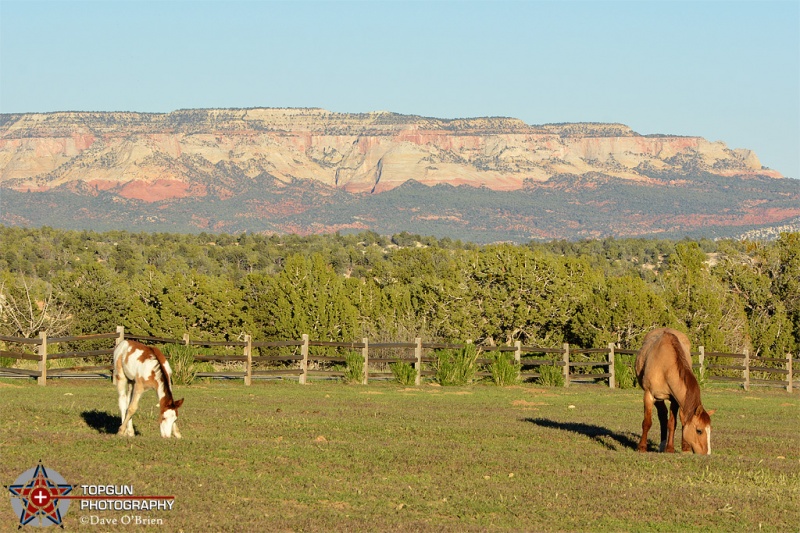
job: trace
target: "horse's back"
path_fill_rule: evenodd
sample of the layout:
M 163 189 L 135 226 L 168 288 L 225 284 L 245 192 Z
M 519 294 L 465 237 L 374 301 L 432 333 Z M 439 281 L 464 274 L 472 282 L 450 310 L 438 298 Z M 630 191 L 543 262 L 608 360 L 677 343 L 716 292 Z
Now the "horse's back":
M 645 389 L 659 391 L 659 395 L 667 394 L 668 388 L 666 383 L 669 379 L 668 374 L 676 369 L 676 357 L 681 358 L 691 367 L 690 343 L 688 337 L 680 331 L 669 328 L 659 328 L 647 334 L 635 360 L 635 370 L 640 386 Z
M 156 372 L 160 373 L 160 363 L 157 356 L 151 348 L 141 343 L 135 341 L 125 340 L 118 344 L 114 351 L 114 365 L 115 373 L 124 375 L 129 381 L 134 381 L 138 378 L 151 379 L 155 377 Z

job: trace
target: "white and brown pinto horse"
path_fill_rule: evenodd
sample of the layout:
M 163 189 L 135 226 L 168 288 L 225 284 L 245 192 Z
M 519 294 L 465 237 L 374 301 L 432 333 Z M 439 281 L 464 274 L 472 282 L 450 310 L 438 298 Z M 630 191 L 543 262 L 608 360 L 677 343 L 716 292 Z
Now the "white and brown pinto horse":
M 176 423 L 178 408 L 183 404 L 183 399 L 175 401 L 172 394 L 171 377 L 172 372 L 169 363 L 158 348 L 152 348 L 136 341 L 124 340 L 115 347 L 113 358 L 114 362 L 113 378 L 119 392 L 119 404 L 122 420 L 118 434 L 125 436 L 134 436 L 132 417 L 137 410 L 140 397 L 146 390 L 153 389 L 157 392 L 160 406 L 160 429 L 162 437 L 169 438 L 174 434 L 176 438 L 182 438 Z
M 635 361 L 635 369 L 638 380 L 644 391 L 644 419 L 642 425 L 642 436 L 638 446 L 638 451 L 647 452 L 647 436 L 652 424 L 652 410 L 654 403 L 657 410 L 661 429 L 660 451 L 674 452 L 674 435 L 676 427 L 676 416 L 680 416 L 682 428 L 682 451 L 692 451 L 698 454 L 711 455 L 711 423 L 710 416 L 714 411 L 706 412 L 702 405 L 699 385 L 692 371 L 689 339 L 682 332 L 668 328 L 660 328 L 648 333 Z M 667 417 L 666 400 L 670 400 L 669 421 Z

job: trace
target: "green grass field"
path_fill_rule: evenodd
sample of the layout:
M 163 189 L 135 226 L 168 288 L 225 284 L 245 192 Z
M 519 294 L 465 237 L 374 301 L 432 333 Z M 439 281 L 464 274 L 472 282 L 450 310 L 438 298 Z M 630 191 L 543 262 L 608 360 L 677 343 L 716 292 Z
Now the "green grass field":
M 642 413 L 641 392 L 586 385 L 563 388 L 473 386 L 456 389 L 426 385 L 410 389 L 387 383 L 362 386 L 320 381 L 304 386 L 288 382 L 258 382 L 247 388 L 240 382 L 212 382 L 177 388 L 177 397 L 187 398 L 178 420 L 184 439 L 167 441 L 158 436 L 156 394 L 148 391 L 134 420 L 138 436 L 126 439 L 114 435 L 119 423 L 115 388 L 109 381 L 55 380 L 40 388 L 32 381 L 0 381 L 0 478 L 5 486 L 40 461 L 74 485 L 133 485 L 135 495 L 175 495 L 173 511 L 81 511 L 74 500 L 64 521 L 67 530 L 266 531 L 463 531 L 467 530 L 564 531 L 797 531 L 800 524 L 800 408 L 799 396 L 776 390 L 745 391 L 713 387 L 702 392 L 705 407 L 718 410 L 713 418 L 712 455 L 636 453 Z M 120 520 L 127 514 L 162 524 L 117 526 L 82 524 L 93 517 Z M 0 504 L 0 531 L 17 530 L 7 488 L 5 503 Z M 651 434 L 651 448 L 656 448 L 657 424 Z

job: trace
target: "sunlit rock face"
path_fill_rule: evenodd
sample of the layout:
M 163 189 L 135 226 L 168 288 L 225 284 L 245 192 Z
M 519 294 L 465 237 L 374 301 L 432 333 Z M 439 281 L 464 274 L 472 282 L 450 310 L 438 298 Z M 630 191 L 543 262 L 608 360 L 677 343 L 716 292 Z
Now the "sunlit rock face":
M 295 180 L 312 180 L 353 193 L 382 193 L 411 180 L 426 184 L 468 185 L 506 191 L 520 189 L 527 183 L 543 182 L 555 175 L 601 175 L 646 182 L 653 171 L 706 172 L 722 176 L 755 175 L 782 178 L 778 172 L 763 168 L 752 150 L 728 148 L 724 143 L 708 141 L 702 138 L 659 135 L 641 136 L 624 125 L 584 123 L 528 125 L 514 118 L 477 118 L 448 120 L 390 113 L 341 114 L 319 109 L 224 109 L 216 110 L 182 110 L 166 114 L 65 112 L 61 113 L 0 115 L 0 185 L 22 191 L 40 191 L 72 183 L 86 193 L 110 190 L 125 198 L 149 201 L 207 195 L 210 186 L 223 197 L 232 177 L 250 178 L 266 174 L 287 185 Z

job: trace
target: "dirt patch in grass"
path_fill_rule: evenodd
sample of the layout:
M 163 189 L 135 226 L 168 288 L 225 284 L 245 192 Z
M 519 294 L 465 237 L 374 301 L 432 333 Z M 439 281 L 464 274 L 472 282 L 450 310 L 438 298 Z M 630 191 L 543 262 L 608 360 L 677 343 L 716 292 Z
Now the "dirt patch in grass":
M 529 401 L 518 399 L 520 400 L 515 400 L 511 402 L 511 405 L 517 407 L 532 407 L 548 405 L 548 404 L 544 402 L 539 402 Z

